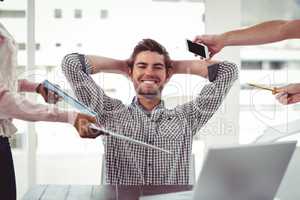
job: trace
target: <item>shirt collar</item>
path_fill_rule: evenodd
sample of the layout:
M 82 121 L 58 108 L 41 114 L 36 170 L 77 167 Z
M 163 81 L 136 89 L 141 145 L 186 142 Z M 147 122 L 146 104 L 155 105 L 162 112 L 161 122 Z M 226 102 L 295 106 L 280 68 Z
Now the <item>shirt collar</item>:
M 159 109 L 163 109 L 165 108 L 165 104 L 163 100 L 161 100 L 159 104 L 154 107 L 152 111 L 149 111 L 144 108 L 139 102 L 137 97 L 135 96 L 132 101 L 132 105 L 139 108 L 144 112 L 147 114 L 152 114 L 150 113 L 154 112 Z

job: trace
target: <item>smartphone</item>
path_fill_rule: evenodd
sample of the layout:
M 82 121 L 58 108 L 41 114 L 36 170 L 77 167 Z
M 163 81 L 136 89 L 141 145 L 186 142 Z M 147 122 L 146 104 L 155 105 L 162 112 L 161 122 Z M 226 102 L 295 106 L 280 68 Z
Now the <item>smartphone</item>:
M 187 39 L 187 46 L 189 51 L 193 53 L 202 57 L 203 58 L 209 58 L 209 54 L 207 46 L 206 46 L 202 44 L 195 43 Z

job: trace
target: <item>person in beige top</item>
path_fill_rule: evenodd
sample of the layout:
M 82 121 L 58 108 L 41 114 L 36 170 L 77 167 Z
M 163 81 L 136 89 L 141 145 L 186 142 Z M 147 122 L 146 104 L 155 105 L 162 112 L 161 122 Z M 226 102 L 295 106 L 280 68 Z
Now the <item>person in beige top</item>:
M 11 200 L 16 200 L 16 189 L 14 169 L 11 151 L 8 138 L 14 134 L 17 130 L 12 121 L 13 118 L 29 121 L 45 121 L 69 123 L 75 127 L 82 138 L 94 138 L 98 136 L 97 134 L 92 134 L 87 126 L 91 123 L 95 123 L 97 121 L 94 117 L 72 111 L 64 111 L 60 110 L 56 107 L 51 109 L 46 105 L 36 104 L 25 99 L 15 94 L 18 92 L 36 92 L 42 95 L 46 102 L 56 103 L 58 100 L 58 95 L 48 92 L 46 88 L 42 84 L 38 84 L 25 80 L 17 80 L 15 74 L 17 63 L 17 54 L 15 42 L 13 38 L 0 22 L 0 199 Z
M 210 55 L 211 57 L 220 52 L 223 48 L 227 46 L 250 45 L 256 45 L 274 42 L 280 41 L 288 39 L 300 39 L 300 18 L 295 20 L 279 20 L 267 21 L 247 28 L 234 30 L 226 32 L 220 34 L 208 35 L 200 35 L 195 37 L 194 42 L 201 43 L 205 44 L 208 48 L 211 54 Z M 296 83 L 292 84 L 289 84 L 283 87 L 279 88 L 279 93 L 276 97 L 279 102 L 283 104 L 291 104 L 295 103 L 300 102 L 300 83 Z

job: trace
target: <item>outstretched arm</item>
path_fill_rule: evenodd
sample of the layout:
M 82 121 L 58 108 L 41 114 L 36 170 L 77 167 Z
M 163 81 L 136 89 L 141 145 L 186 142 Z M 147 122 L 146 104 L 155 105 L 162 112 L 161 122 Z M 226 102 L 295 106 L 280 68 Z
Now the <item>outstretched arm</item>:
M 44 98 L 45 102 L 50 103 L 54 103 L 54 104 L 58 102 L 59 101 L 59 97 L 57 94 L 50 91 L 41 83 L 40 84 L 38 83 L 32 82 L 25 79 L 21 79 L 19 80 L 18 81 L 18 91 L 21 92 L 35 92 L 39 94 Z
M 217 35 L 204 35 L 196 36 L 195 42 L 203 43 L 208 46 L 212 56 L 222 50 L 222 48 L 226 46 L 243 45 L 255 45 L 269 43 L 283 40 L 288 39 L 296 38 L 300 38 L 300 20 L 293 20 L 289 21 L 281 20 L 275 20 L 273 21 L 269 21 L 258 24 L 247 28 L 235 30 L 227 32 Z
M 88 129 L 89 123 L 94 123 L 97 121 L 94 117 L 80 113 L 75 112 L 71 111 L 63 111 L 58 109 L 57 107 L 51 108 L 45 105 L 35 104 L 19 96 L 14 96 L 4 85 L 0 83 L 0 108 L 1 106 L 0 114 L 0 118 L 4 119 L 9 118 L 14 118 L 29 121 L 44 121 L 57 122 L 70 123 L 75 127 L 79 134 L 83 138 L 95 138 L 100 134 L 92 134 Z
M 285 21 L 283 20 L 278 20 L 274 21 L 265 22 L 245 29 L 235 30 L 237 31 L 232 31 L 222 34 L 223 39 L 224 43 L 224 46 L 237 45 L 252 45 L 269 43 L 293 38 L 300 38 L 300 20 Z

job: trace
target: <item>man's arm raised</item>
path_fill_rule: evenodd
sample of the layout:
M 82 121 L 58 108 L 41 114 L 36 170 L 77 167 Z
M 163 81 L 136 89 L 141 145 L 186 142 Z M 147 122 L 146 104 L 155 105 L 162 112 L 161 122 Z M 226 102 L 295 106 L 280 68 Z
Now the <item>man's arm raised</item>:
M 65 56 L 62 62 L 62 68 L 63 72 L 70 84 L 77 98 L 83 103 L 94 111 L 98 113 L 97 118 L 97 122 L 104 126 L 109 123 L 111 115 L 115 112 L 117 112 L 116 108 L 121 109 L 123 108 L 122 103 L 120 100 L 112 98 L 106 95 L 103 89 L 97 85 L 97 84 L 89 74 L 112 69 L 110 64 L 113 63 L 113 59 L 105 58 L 107 59 L 102 59 L 102 57 L 96 57 L 90 58 L 92 57 L 81 54 L 76 53 L 72 53 Z
M 221 62 L 221 63 L 214 61 L 210 62 L 206 61 L 195 61 L 195 63 L 192 62 L 182 61 L 183 63 L 178 64 L 179 72 L 187 73 L 197 75 L 208 78 L 211 83 L 204 85 L 201 91 L 196 98 L 191 101 L 177 107 L 178 110 L 183 111 L 186 115 L 189 122 L 191 126 L 193 135 L 197 133 L 203 125 L 205 125 L 210 118 L 212 117 L 219 107 L 227 94 L 233 83 L 238 77 L 238 69 L 236 65 L 232 63 L 226 62 Z M 185 64 L 188 67 L 185 71 L 184 69 Z M 176 63 L 174 68 L 176 69 Z
M 126 60 L 121 60 L 105 57 L 101 56 L 89 55 L 87 57 L 92 68 L 91 71 L 92 74 L 100 73 L 101 72 L 116 73 L 121 74 L 128 75 L 128 66 Z
M 208 78 L 208 67 L 211 65 L 215 64 L 220 63 L 219 61 L 207 60 L 175 60 L 177 61 L 173 61 L 173 74 L 186 74 L 197 75 L 206 78 Z

